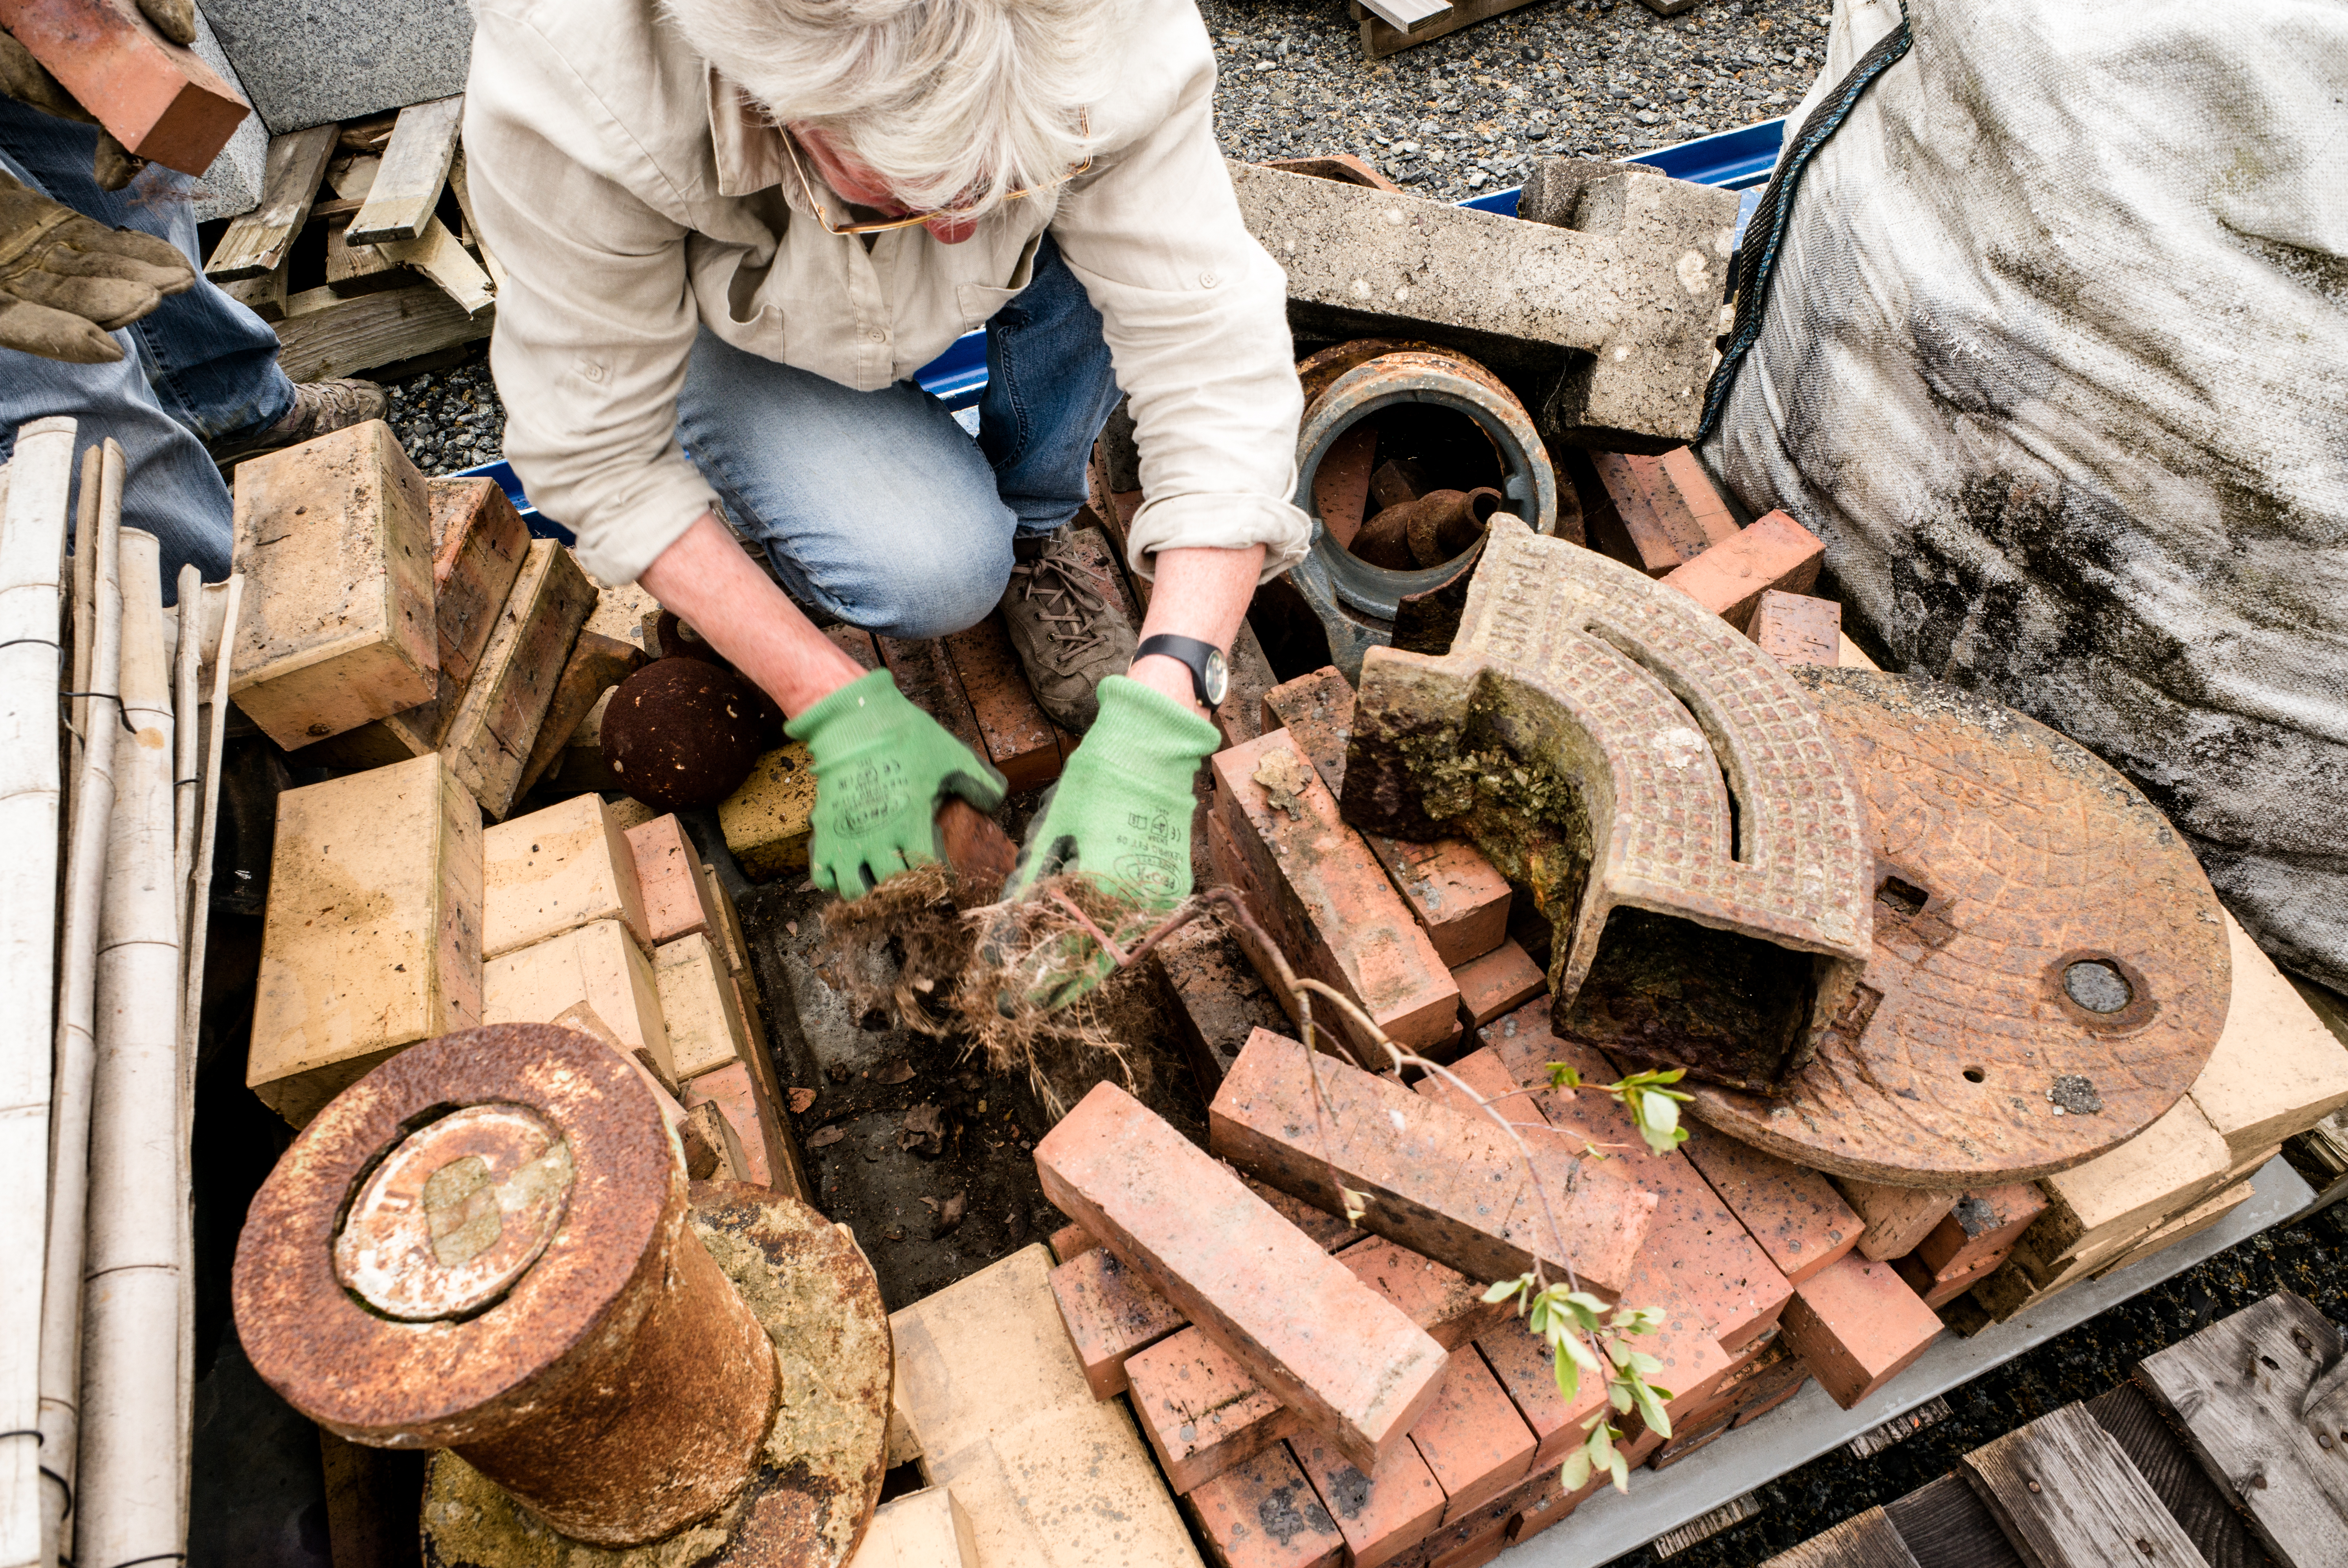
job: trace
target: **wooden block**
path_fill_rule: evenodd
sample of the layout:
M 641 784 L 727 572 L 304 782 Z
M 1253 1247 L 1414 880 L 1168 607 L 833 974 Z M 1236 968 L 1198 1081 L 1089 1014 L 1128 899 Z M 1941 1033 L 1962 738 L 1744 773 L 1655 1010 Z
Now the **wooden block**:
M 278 1113 L 301 1127 L 334 1095 L 407 1044 L 487 1021 L 481 947 L 483 853 L 479 810 L 437 755 L 280 794 L 246 1081 Z
M 628 1050 L 648 1050 L 660 1071 L 672 1082 L 683 1081 L 675 1071 L 651 963 L 621 921 L 604 919 L 489 961 L 484 970 L 483 1022 L 551 1022 L 573 1007 L 585 1003 Z
M 1100 1083 L 1035 1147 L 1035 1161 L 1045 1195 L 1139 1273 L 1245 1367 L 1251 1376 L 1366 1469 L 1399 1442 L 1436 1392 L 1446 1353 L 1405 1315 L 1288 1224 L 1220 1165 L 1116 1086 Z
M 2205 1560 L 2117 1443 L 2082 1405 L 2063 1408 L 1963 1456 L 1959 1467 L 2006 1532 L 2041 1568 L 2106 1568 L 2117 1563 L 2144 1563 L 2148 1568 L 2206 1568 Z
M 1231 1469 L 1187 1495 L 1184 1501 L 1220 1568 L 1337 1568 L 1344 1556 L 1344 1540 L 1286 1447 L 1275 1446 Z
M 527 795 L 561 761 L 580 725 L 615 688 L 647 661 L 642 651 L 631 642 L 582 630 L 560 675 L 518 787 L 518 795 Z
M 1045 1282 L 1049 1255 L 1035 1244 L 892 1315 L 898 1404 L 921 1453 L 925 1481 L 952 1488 L 970 1517 L 982 1563 L 1050 1563 L 1051 1568 L 1128 1568 L 1137 1564 L 1197 1568 L 1199 1554 L 1124 1406 L 1094 1399 L 1071 1356 Z
M 1095 1247 L 1064 1262 L 1052 1271 L 1051 1287 L 1072 1346 L 1097 1398 L 1107 1399 L 1127 1390 L 1127 1366 L 1129 1357 L 1188 1326 L 1188 1319 L 1150 1284 L 1106 1248 Z
M 1871 1261 L 1887 1261 L 1911 1253 L 1953 1209 L 1962 1194 L 1953 1192 L 1888 1186 L 1835 1176 L 1830 1179 L 1864 1226 L 1856 1248 Z
M 493 306 L 495 291 L 485 270 L 472 259 L 448 228 L 427 214 L 424 227 L 416 238 L 388 240 L 368 246 L 348 241 L 354 252 L 365 249 L 377 251 L 384 259 L 423 274 L 469 316 L 486 316 Z M 328 180 L 339 196 L 365 203 L 369 199 L 383 161 L 376 156 L 363 156 L 329 167 Z
M 2023 1263 L 2022 1247 L 2028 1248 L 2031 1267 L 2057 1267 L 2107 1241 L 2142 1232 L 2160 1219 L 2217 1189 L 2231 1165 L 2226 1144 L 2188 1095 L 2132 1140 L 2106 1154 L 2040 1181 L 2049 1206 L 2024 1235 L 2015 1261 Z
M 2232 989 L 2224 1027 L 2207 1066 L 2188 1092 L 2212 1128 L 2224 1139 L 2231 1159 L 2238 1163 L 2312 1126 L 2348 1102 L 2348 1049 L 2325 1027 L 2290 982 L 2230 914 L 2226 917 L 2231 957 Z
M 1455 982 L 1460 989 L 1460 1015 L 1466 1026 L 1476 1029 L 1513 1010 L 1545 989 L 1546 977 L 1542 969 L 1517 942 L 1507 940 L 1486 955 L 1452 968 Z
M 1782 511 L 1773 511 L 1663 577 L 1663 585 L 1684 592 L 1741 630 L 1747 626 L 1759 594 L 1768 588 L 1806 594 L 1815 583 L 1824 555 L 1824 543 Z
M 1941 1334 L 1941 1320 L 1889 1266 L 1848 1254 L 1828 1267 L 1799 1283 L 1781 1318 L 1782 1336 L 1839 1406 L 1847 1410 L 1910 1365 Z
M 196 53 L 166 38 L 127 0 L 0 0 L 0 27 L 5 27 L 111 136 L 132 154 L 193 176 L 204 174 L 251 108 L 239 93 Z
M 458 95 L 408 106 L 399 111 L 391 137 L 361 209 L 350 224 L 350 239 L 360 243 L 417 239 L 430 222 L 458 149 L 464 97 Z
M 654 942 L 639 888 L 631 848 L 600 797 L 588 794 L 490 827 L 484 833 L 485 878 L 483 929 L 484 957 L 495 958 L 595 920 L 619 919 L 640 944 L 649 947 Z
M 1444 1522 L 1456 1523 L 1472 1511 L 1514 1488 L 1529 1471 L 1537 1444 L 1532 1432 L 1480 1356 L 1472 1351 L 1453 1357 L 1436 1399 L 1411 1430 L 1411 1440 L 1445 1493 Z
M 1612 1300 L 1630 1277 L 1656 1200 L 1596 1163 L 1580 1162 L 1571 1151 L 1531 1147 L 1530 1173 L 1515 1141 L 1481 1116 L 1472 1117 L 1330 1057 L 1319 1058 L 1319 1111 L 1305 1052 L 1299 1043 L 1261 1030 L 1251 1039 L 1210 1108 L 1210 1137 L 1215 1151 L 1274 1186 L 1323 1208 L 1344 1207 L 1331 1178 L 1367 1198 L 1360 1225 L 1478 1280 L 1508 1279 L 1530 1269 L 1537 1251 L 1554 1275 L 1570 1264 L 1586 1289 Z
M 488 338 L 494 327 L 493 313 L 469 315 L 438 288 L 424 284 L 346 301 L 324 286 L 290 295 L 284 321 L 278 326 L 280 369 L 300 383 L 343 376 Z
M 947 1487 L 934 1486 L 896 1497 L 880 1505 L 852 1558 L 857 1568 L 981 1568 L 972 1522 Z
M 1936 1278 L 1968 1270 L 1993 1257 L 2003 1257 L 2046 1207 L 2046 1199 L 2035 1183 L 2023 1183 L 1962 1194 L 1953 1210 L 1920 1244 L 1916 1254 Z
M 569 550 L 551 540 L 534 540 L 476 674 L 450 723 L 442 749 L 492 817 L 502 819 L 510 807 L 570 651 L 593 605 L 596 591 Z
M 1810 1540 L 1768 1559 L 1763 1568 L 1920 1568 L 1900 1535 L 1882 1507 L 1872 1507 L 1849 1518 Z
M 760 756 L 744 784 L 718 806 L 720 825 L 728 846 L 748 878 L 762 882 L 808 866 L 818 785 L 808 751 L 799 742 L 790 742 Z
M 1131 1355 L 1124 1364 L 1133 1408 L 1175 1493 L 1188 1493 L 1285 1438 L 1304 1430 L 1297 1415 L 1261 1385 L 1241 1363 L 1196 1327 L 1183 1328 Z M 1403 1445 L 1391 1452 L 1412 1451 Z
M 263 321 L 273 323 L 284 320 L 288 293 L 289 264 L 281 261 L 276 269 L 252 279 L 218 285 L 229 297 L 251 311 Z
M 434 551 L 435 616 L 441 670 L 462 688 L 471 681 L 525 561 L 530 540 L 527 527 L 500 487 L 491 478 L 450 477 L 427 480 Z
M 2124 1383 L 2084 1403 L 2083 1407 L 2118 1444 L 2162 1504 L 2212 1568 L 2251 1568 L 2266 1559 L 2245 1522 L 2165 1421 L 2151 1399 L 2134 1383 Z
M 1746 634 L 1785 665 L 1806 663 L 1833 666 L 1839 662 L 1840 606 L 1833 600 L 1765 589 L 1758 598 Z
M 1301 1432 L 1289 1440 L 1290 1451 L 1344 1537 L 1347 1568 L 1379 1568 L 1438 1528 L 1443 1519 L 1445 1494 L 1416 1448 L 1398 1449 L 1373 1473 L 1366 1474 L 1315 1435 Z
M 662 1015 L 665 1022 L 674 1074 L 682 1081 L 747 1057 L 747 1045 L 729 991 L 727 972 L 705 937 L 695 933 L 663 944 L 653 952 L 653 966 Z
M 1013 791 L 1038 788 L 1058 776 L 1062 753 L 1052 725 L 1035 701 L 998 613 L 942 641 L 972 708 L 987 759 L 1002 773 Z
M 292 750 L 429 701 L 437 694 L 438 653 L 427 492 L 422 477 L 401 451 L 387 425 L 378 419 L 243 462 L 235 469 L 235 567 L 248 581 L 232 668 L 231 693 L 238 707 L 280 746 Z
M 664 815 L 625 830 L 624 837 L 642 901 L 649 940 L 655 946 L 692 934 L 710 936 L 721 944 L 726 938 L 713 911 L 706 906 L 698 857 L 674 815 Z M 729 955 L 726 967 L 730 973 L 735 966 Z
M 1797 1286 L 1849 1253 L 1855 1245 L 1863 1226 L 1827 1178 L 1705 1127 L 1694 1126 L 1683 1151 L 1790 1282 Z
M 330 220 L 325 223 L 324 286 L 337 297 L 348 299 L 400 290 L 412 284 L 415 280 L 407 268 L 374 246 L 351 244 L 346 238 L 346 223 Z
M 283 274 L 291 242 L 307 221 L 328 162 L 335 150 L 339 126 L 326 124 L 271 138 L 267 150 L 259 203 L 253 210 L 232 220 L 205 262 L 205 275 L 221 285 Z M 283 295 L 282 285 L 277 295 L 282 308 Z

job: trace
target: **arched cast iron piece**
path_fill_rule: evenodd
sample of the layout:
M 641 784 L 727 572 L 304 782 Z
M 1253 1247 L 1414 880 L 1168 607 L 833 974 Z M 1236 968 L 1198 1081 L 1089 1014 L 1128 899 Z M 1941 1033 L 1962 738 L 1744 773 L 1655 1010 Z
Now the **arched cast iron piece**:
M 1806 666 L 1795 670 L 1859 778 L 1876 875 L 1873 948 L 1851 1009 L 1776 1098 L 1701 1087 L 1692 1109 L 1709 1124 L 1807 1166 L 1872 1183 L 1942 1189 L 1992 1186 L 2050 1175 L 2111 1150 L 2168 1112 L 2201 1073 L 2226 1023 L 2231 958 L 2222 910 L 2194 855 L 2160 812 L 2117 772 L 2060 733 L 2001 705 L 1934 682 L 1879 672 Z M 2063 981 L 2081 963 L 2102 969 L 2098 1011 L 2076 1002 Z
M 1371 650 L 1358 692 L 1342 803 L 1349 822 L 1406 840 L 1468 835 L 1514 879 L 1529 883 L 1558 929 L 1550 978 L 1558 1026 L 1622 1054 L 1765 1088 L 1804 1058 L 1847 1002 L 1870 952 L 1872 865 L 1857 785 L 1806 691 L 1747 639 L 1692 600 L 1593 551 L 1536 534 L 1506 515 L 1494 518 L 1449 654 L 1437 657 Z
M 651 1542 L 713 1512 L 743 1488 L 777 1404 L 774 1347 L 687 1225 L 682 1153 L 637 1070 L 600 1040 L 554 1025 L 513 1024 L 460 1031 L 411 1046 L 336 1096 L 295 1140 L 255 1196 L 239 1240 L 232 1286 L 239 1337 L 256 1371 L 297 1409 L 349 1440 L 379 1447 L 454 1449 L 566 1536 L 603 1546 Z M 398 1322 L 370 1310 L 335 1279 L 335 1245 L 349 1207 L 378 1164 L 412 1137 L 470 1106 L 518 1107 L 566 1146 L 570 1174 L 558 1230 L 499 1298 L 470 1315 Z M 407 1266 L 428 1274 L 437 1265 L 428 1251 L 411 1254 Z M 430 1281 L 408 1281 L 404 1297 L 427 1298 Z

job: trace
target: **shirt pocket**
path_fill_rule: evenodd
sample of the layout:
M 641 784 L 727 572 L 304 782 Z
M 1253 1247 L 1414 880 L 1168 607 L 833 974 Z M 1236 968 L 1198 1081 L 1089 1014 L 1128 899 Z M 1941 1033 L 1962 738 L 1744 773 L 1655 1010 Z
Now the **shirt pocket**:
M 973 282 L 958 283 L 954 292 L 956 306 L 965 331 L 980 326 L 992 318 L 1032 282 L 1035 261 L 1041 240 L 1040 233 L 1029 239 L 1021 250 L 1007 283 L 1000 286 Z

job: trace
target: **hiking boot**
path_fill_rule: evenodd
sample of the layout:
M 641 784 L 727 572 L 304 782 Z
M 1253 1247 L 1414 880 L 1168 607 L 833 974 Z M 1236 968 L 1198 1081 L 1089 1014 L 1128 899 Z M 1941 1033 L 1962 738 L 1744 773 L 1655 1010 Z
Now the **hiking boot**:
M 210 453 L 224 472 L 241 460 L 294 445 L 369 420 L 385 418 L 388 396 L 381 384 L 355 378 L 297 384 L 294 406 L 276 423 L 258 432 L 232 434 L 209 445 Z
M 1138 635 L 1120 607 L 1113 602 L 1065 527 L 1041 538 L 1021 538 L 1014 540 L 1015 563 L 1000 604 L 1009 635 L 1040 706 L 1058 725 L 1079 735 L 1090 727 L 1097 713 L 1097 686 L 1103 678 L 1124 672 L 1134 660 Z

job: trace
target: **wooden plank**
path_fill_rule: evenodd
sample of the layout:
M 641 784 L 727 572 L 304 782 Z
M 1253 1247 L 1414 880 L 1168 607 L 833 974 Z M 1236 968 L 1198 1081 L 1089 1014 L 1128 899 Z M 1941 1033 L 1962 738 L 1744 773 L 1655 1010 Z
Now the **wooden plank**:
M 1919 1568 L 2025 1568 L 2022 1559 L 1996 1525 L 1994 1519 L 1962 1477 L 1951 1472 L 1884 1508 Z
M 344 225 L 329 223 L 326 230 L 324 272 L 326 286 L 336 297 L 351 298 L 407 287 L 411 280 L 404 267 L 375 247 L 348 245 Z
M 278 324 L 281 368 L 297 383 L 338 377 L 487 337 L 494 327 L 493 311 L 470 318 L 436 287 L 419 286 L 345 301 L 324 287 L 303 292 L 288 299 L 285 321 Z
M 2140 1362 L 2135 1378 L 2173 1417 L 2214 1483 L 2248 1512 L 2253 1530 L 2271 1553 L 2288 1568 L 2310 1568 L 2341 1562 L 2343 1522 L 2348 1522 L 2348 1439 L 2337 1428 L 2322 1434 L 2331 1446 L 2324 1447 L 2299 1417 L 2310 1384 L 2342 1358 L 2340 1332 L 2321 1311 L 2293 1293 L 2280 1292 Z
M 488 275 L 439 221 L 430 219 L 416 239 L 386 241 L 376 247 L 382 256 L 425 274 L 469 316 L 480 317 L 493 305 L 494 294 Z M 370 199 L 375 182 L 381 177 L 382 159 L 362 155 L 329 170 L 328 179 L 339 197 L 365 201 Z
M 460 94 L 401 108 L 363 207 L 350 226 L 354 242 L 370 244 L 420 238 L 431 220 L 458 146 L 464 98 Z
M 258 277 L 221 284 L 222 291 L 264 321 L 274 323 L 285 318 L 287 299 L 287 282 L 290 266 L 287 261 L 281 260 L 275 269 Z
M 2249 1527 L 2169 1428 L 2148 1396 L 2133 1384 L 2123 1384 L 2085 1403 L 2087 1410 L 2121 1447 L 2211 1568 L 2271 1568 L 2271 1559 L 2257 1543 Z
M 1915 1561 L 1882 1508 L 1877 1506 L 1851 1517 L 1832 1529 L 1767 1561 L 1763 1568 L 1916 1568 Z
M 1362 7 L 1397 31 L 1412 33 L 1447 15 L 1453 8 L 1448 0 L 1362 0 Z
M 1529 4 L 1533 0 L 1457 0 L 1444 15 L 1427 20 L 1412 32 L 1397 29 L 1365 10 L 1356 0 L 1355 10 L 1360 21 L 1363 53 L 1367 59 L 1378 59 L 1445 36 Z
M 293 239 L 307 221 L 327 163 L 334 152 L 338 127 L 330 123 L 272 138 L 267 151 L 260 204 L 252 210 L 234 220 L 221 236 L 204 269 L 207 276 L 219 284 L 261 278 L 282 267 Z
M 467 163 L 460 145 L 449 169 L 448 185 L 458 204 L 465 231 L 461 237 L 474 249 L 496 289 L 503 290 L 506 281 L 505 270 L 488 244 L 476 217 L 470 197 Z
M 2073 1404 L 1976 1450 L 1959 1461 L 1962 1472 L 2033 1568 L 2107 1568 L 2123 1563 L 2148 1568 L 2205 1568 L 2201 1555 L 2119 1445 L 2082 1405 Z

